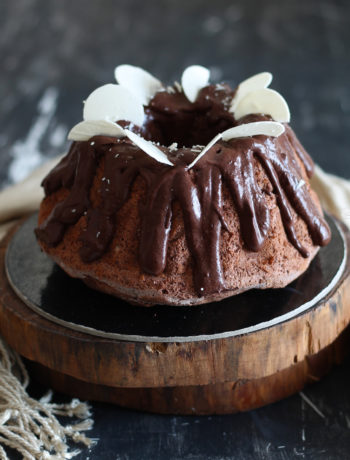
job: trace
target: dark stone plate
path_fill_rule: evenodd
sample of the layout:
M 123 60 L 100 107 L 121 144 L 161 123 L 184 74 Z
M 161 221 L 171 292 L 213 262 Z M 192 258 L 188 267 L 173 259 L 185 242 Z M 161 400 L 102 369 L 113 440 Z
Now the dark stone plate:
M 40 250 L 33 232 L 36 225 L 37 215 L 33 215 L 20 228 L 14 236 L 8 248 L 6 258 L 7 275 L 12 286 L 21 299 L 30 307 L 40 314 L 67 327 L 96 335 L 124 340 L 141 341 L 182 341 L 207 340 L 246 333 L 273 325 L 287 320 L 316 305 L 333 287 L 340 278 L 345 264 L 345 241 L 341 230 L 333 219 L 327 218 L 332 231 L 332 242 L 326 247 L 321 249 L 307 271 L 298 279 L 284 289 L 254 290 L 214 303 L 189 307 L 157 306 L 148 308 L 133 306 L 124 301 L 88 288 L 82 281 L 71 278 Z

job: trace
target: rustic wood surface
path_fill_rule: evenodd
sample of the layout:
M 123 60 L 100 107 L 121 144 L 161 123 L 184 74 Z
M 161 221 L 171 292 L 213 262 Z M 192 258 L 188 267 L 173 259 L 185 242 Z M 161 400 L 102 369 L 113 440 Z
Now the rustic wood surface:
M 341 363 L 349 348 L 350 342 L 350 331 L 347 327 L 334 342 L 316 353 L 306 356 L 302 361 L 294 363 L 290 366 L 280 371 L 264 377 L 251 379 L 240 378 L 234 381 L 205 385 L 171 386 L 159 388 L 121 388 L 89 383 L 55 371 L 33 361 L 28 362 L 28 366 L 37 380 L 53 389 L 78 398 L 117 404 L 122 407 L 163 414 L 206 415 L 235 413 L 255 409 L 282 399 L 302 390 L 305 385 L 317 382 L 331 369 L 333 365 Z
M 331 292 L 315 306 L 296 317 L 268 328 L 237 336 L 205 341 L 162 343 L 130 342 L 101 338 L 72 330 L 52 322 L 37 314 L 23 303 L 10 286 L 5 273 L 5 254 L 7 246 L 18 226 L 15 226 L 0 244 L 0 332 L 7 342 L 23 356 L 41 365 L 41 373 L 36 366 L 37 378 L 50 384 L 55 389 L 85 398 L 117 403 L 123 406 L 161 413 L 204 414 L 227 413 L 256 408 L 288 396 L 302 389 L 306 383 L 319 380 L 335 362 L 339 362 L 348 345 L 345 339 L 337 340 L 350 321 L 350 251 L 347 252 L 346 268 L 339 282 Z M 349 247 L 350 233 L 343 225 Z

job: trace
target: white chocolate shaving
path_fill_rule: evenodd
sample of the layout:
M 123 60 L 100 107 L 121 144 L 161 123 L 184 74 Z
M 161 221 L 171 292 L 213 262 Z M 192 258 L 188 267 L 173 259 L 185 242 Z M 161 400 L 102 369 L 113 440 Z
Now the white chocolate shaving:
M 202 66 L 197 65 L 193 65 L 186 68 L 182 75 L 181 83 L 184 93 L 189 101 L 193 103 L 196 99 L 200 90 L 208 84 L 210 75 L 210 71 L 206 68 Z
M 114 84 L 107 84 L 98 88 L 90 94 L 85 102 L 83 113 L 84 120 L 105 120 L 113 122 L 124 120 L 130 121 L 139 126 L 142 126 L 145 114 L 144 113 L 143 106 L 139 98 L 138 98 L 126 88 L 122 86 Z
M 211 147 L 221 139 L 227 141 L 233 138 L 248 137 L 257 135 L 261 135 L 277 137 L 282 134 L 285 130 L 284 126 L 281 123 L 265 121 L 266 122 L 257 122 L 240 125 L 229 129 L 215 136 L 195 159 L 187 168 L 190 169 L 204 156 Z
M 143 105 L 147 105 L 156 93 L 164 87 L 161 82 L 142 68 L 126 64 L 115 67 L 115 77 L 118 83 L 127 89 L 140 99 Z
M 222 133 L 220 133 L 214 137 L 204 148 L 200 153 L 187 168 L 187 169 L 191 169 L 199 160 L 201 158 L 202 158 L 211 147 L 222 138 Z
M 98 135 L 102 135 L 114 137 L 118 137 L 117 138 L 125 136 L 123 128 L 117 124 L 110 121 L 102 120 L 88 120 L 79 123 L 72 128 L 68 135 L 68 140 L 79 141 L 84 141 L 88 140 L 92 137 Z
M 269 72 L 262 72 L 251 77 L 247 79 L 240 83 L 238 87 L 229 110 L 234 113 L 240 101 L 249 93 L 256 90 L 266 88 L 269 86 L 273 78 L 272 74 Z
M 244 124 L 231 128 L 223 132 L 221 136 L 224 141 L 227 141 L 233 138 L 245 137 L 249 137 L 257 135 L 261 135 L 268 136 L 277 137 L 282 134 L 285 130 L 284 126 L 280 123 L 276 122 L 264 121 L 256 122 Z
M 263 114 L 270 115 L 275 121 L 282 122 L 290 122 L 290 113 L 289 108 L 284 98 L 277 92 L 271 89 L 266 88 L 264 89 L 259 89 L 248 93 L 239 103 L 234 113 L 235 118 L 239 119 L 244 116 L 250 114 Z
M 172 166 L 174 164 L 170 162 L 166 155 L 151 142 L 147 141 L 143 138 L 139 136 L 127 129 L 124 130 L 126 136 L 136 145 L 147 154 L 159 162 Z
M 175 89 L 179 92 L 183 92 L 181 91 L 183 90 L 181 84 L 177 81 L 175 81 L 174 84 Z

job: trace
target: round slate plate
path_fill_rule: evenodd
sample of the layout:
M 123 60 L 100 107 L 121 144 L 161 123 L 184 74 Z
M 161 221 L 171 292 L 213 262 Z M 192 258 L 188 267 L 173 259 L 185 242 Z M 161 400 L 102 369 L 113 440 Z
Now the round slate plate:
M 306 272 L 284 289 L 252 290 L 219 302 L 189 307 L 158 306 L 145 308 L 131 305 L 124 301 L 88 288 L 82 281 L 70 278 L 39 248 L 34 235 L 34 230 L 37 220 L 37 215 L 33 215 L 20 227 L 9 245 L 6 256 L 6 266 L 8 279 L 18 296 L 31 308 L 44 317 L 72 329 L 95 335 L 122 340 L 148 342 L 197 341 L 229 337 L 262 329 L 287 320 L 314 306 L 330 292 L 340 278 L 345 266 L 346 245 L 342 231 L 331 217 L 327 217 L 332 233 L 332 240 L 328 246 L 321 249 Z

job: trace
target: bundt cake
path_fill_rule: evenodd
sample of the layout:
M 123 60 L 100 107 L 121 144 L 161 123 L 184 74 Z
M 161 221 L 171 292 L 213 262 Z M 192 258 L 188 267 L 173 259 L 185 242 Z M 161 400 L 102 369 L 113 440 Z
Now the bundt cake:
M 115 72 L 118 83 L 105 85 L 92 92 L 84 104 L 84 120 L 71 130 L 69 137 L 73 142 L 68 153 L 43 181 L 45 197 L 40 206 L 38 226 L 36 233 L 41 248 L 71 276 L 82 279 L 87 285 L 139 305 L 190 305 L 216 301 L 252 288 L 266 289 L 284 287 L 304 272 L 320 247 L 330 241 L 330 231 L 324 219 L 318 199 L 308 183 L 313 171 L 313 163 L 288 124 L 290 116 L 288 106 L 280 94 L 268 88 L 272 78 L 271 73 L 265 72 L 245 80 L 234 91 L 226 84 L 209 84 L 209 71 L 202 66 L 191 66 L 184 71 L 181 82 L 168 87 L 142 69 L 122 64 Z

